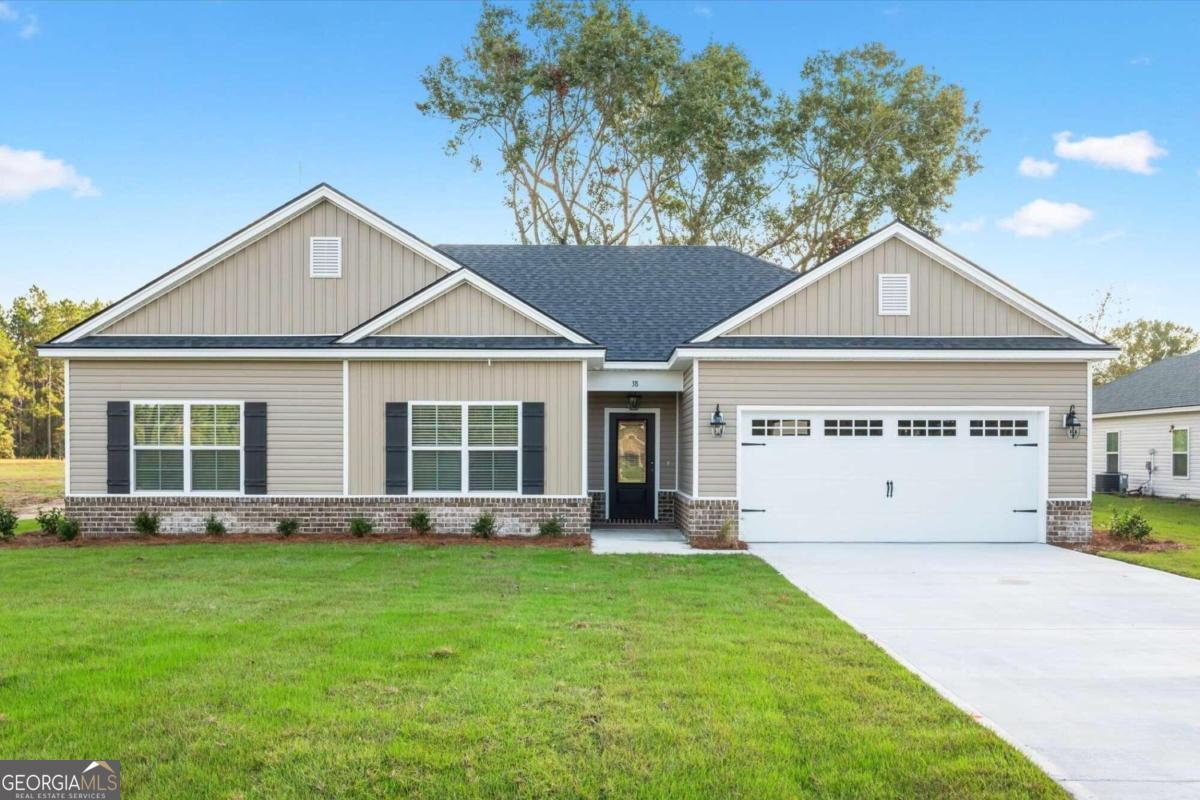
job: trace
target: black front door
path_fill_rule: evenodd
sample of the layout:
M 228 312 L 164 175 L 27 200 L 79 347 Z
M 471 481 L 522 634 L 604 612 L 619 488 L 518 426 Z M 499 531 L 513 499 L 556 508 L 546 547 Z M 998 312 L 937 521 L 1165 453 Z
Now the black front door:
M 608 481 L 609 515 L 610 520 L 653 520 L 655 516 L 655 485 L 654 416 L 649 414 L 622 413 L 611 415 L 609 432 Z

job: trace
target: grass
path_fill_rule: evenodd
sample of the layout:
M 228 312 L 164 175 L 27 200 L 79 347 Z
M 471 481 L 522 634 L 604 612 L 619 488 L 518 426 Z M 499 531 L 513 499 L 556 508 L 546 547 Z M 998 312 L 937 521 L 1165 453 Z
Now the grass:
M 59 459 L 0 459 L 0 502 L 14 509 L 22 507 L 60 502 L 63 494 L 64 462 Z
M 795 797 L 850 798 L 1067 796 L 1033 765 L 754 557 L 595 556 L 580 550 L 368 543 L 268 543 L 0 549 L 0 597 L 13 598 L 0 618 L 0 748 L 6 758 L 120 758 L 126 797 L 306 798 L 311 797 Z
M 1113 510 L 1128 510 L 1140 512 L 1152 526 L 1151 538 L 1163 540 L 1173 540 L 1187 546 L 1183 549 L 1159 552 L 1146 552 L 1100 551 L 1104 556 L 1193 578 L 1200 578 L 1200 501 L 1131 497 L 1096 494 L 1093 498 L 1093 525 L 1099 529 L 1108 529 Z

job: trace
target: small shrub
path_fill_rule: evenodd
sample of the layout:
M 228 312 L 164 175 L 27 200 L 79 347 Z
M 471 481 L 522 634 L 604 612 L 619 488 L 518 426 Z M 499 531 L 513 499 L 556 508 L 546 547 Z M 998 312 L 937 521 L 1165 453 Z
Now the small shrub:
M 293 518 L 285 518 L 280 520 L 277 525 L 277 531 L 281 536 L 288 537 L 296 533 L 299 528 L 299 521 Z
M 18 520 L 16 515 L 10 507 L 6 506 L 0 506 L 0 537 L 6 540 L 11 539 L 15 536 L 15 530 Z
M 75 540 L 79 534 L 81 525 L 78 520 L 69 517 L 65 517 L 59 521 L 57 528 L 57 534 L 59 539 L 65 542 Z
M 138 533 L 145 535 L 158 535 L 160 526 L 160 518 L 158 514 L 143 510 L 138 513 L 134 520 L 134 526 Z
M 36 517 L 40 530 L 44 533 L 50 535 L 56 535 L 58 532 L 58 528 L 64 517 L 62 509 L 53 508 L 46 510 L 40 509 Z
M 1152 531 L 1152 527 L 1144 517 L 1138 512 L 1122 511 L 1118 512 L 1114 510 L 1111 517 L 1109 532 L 1115 538 L 1134 541 L 1140 541 L 1148 538 Z
M 226 525 L 214 514 L 210 514 L 205 521 L 205 533 L 211 535 L 222 535 L 226 533 Z
M 429 514 L 426 510 L 417 508 L 408 518 L 408 524 L 409 528 L 419 534 L 429 534 L 433 529 L 432 521 Z
M 372 532 L 373 528 L 373 524 L 366 518 L 360 516 L 356 516 L 350 519 L 350 532 L 355 536 L 361 538 Z
M 561 522 L 557 517 L 553 517 L 540 523 L 539 528 L 539 536 L 561 536 L 563 533 L 563 527 Z
M 495 534 L 495 525 L 496 521 L 493 515 L 485 512 L 476 520 L 471 529 L 474 535 L 483 538 L 492 538 Z
M 723 522 L 718 533 L 718 539 L 721 544 L 726 547 L 735 547 L 738 539 L 735 527 L 735 520 L 731 517 L 727 517 Z

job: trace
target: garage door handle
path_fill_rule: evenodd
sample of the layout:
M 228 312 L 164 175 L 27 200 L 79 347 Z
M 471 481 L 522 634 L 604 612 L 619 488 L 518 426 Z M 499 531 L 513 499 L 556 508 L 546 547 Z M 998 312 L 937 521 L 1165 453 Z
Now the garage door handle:
M 1013 509 L 1013 513 L 1037 513 L 1038 509 L 1034 508 L 1032 509 Z
M 765 446 L 765 443 L 753 442 L 742 442 L 740 446 Z
M 1014 443 L 1014 447 L 1036 447 L 1039 445 L 1036 443 Z
M 765 513 L 767 509 L 757 508 L 743 508 L 739 510 L 743 513 Z
M 892 480 L 888 480 L 886 483 L 886 497 L 889 498 L 893 497 L 894 485 Z

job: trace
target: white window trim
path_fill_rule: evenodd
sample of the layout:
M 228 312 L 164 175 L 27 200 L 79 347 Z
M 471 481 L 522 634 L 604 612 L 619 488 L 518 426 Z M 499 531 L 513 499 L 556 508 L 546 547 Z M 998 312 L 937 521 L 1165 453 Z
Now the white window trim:
M 407 441 L 408 445 L 407 451 L 408 497 L 520 497 L 523 478 L 523 460 L 521 456 L 523 448 L 523 433 L 522 402 L 509 400 L 467 401 L 415 400 L 409 402 Z M 492 451 L 511 450 L 517 453 L 516 491 L 507 492 L 473 492 L 469 490 L 469 452 L 474 451 Z M 460 406 L 462 417 L 462 436 L 460 445 L 414 446 L 412 433 L 414 416 L 413 407 L 422 405 L 445 406 Z M 517 411 L 517 446 L 469 446 L 469 408 L 475 406 L 501 406 L 506 405 L 515 406 Z M 460 473 L 460 492 L 440 490 L 417 491 L 413 489 L 413 453 L 418 449 L 424 451 L 456 451 L 462 454 Z
M 882 273 L 877 276 L 877 311 L 880 316 L 911 316 L 911 275 L 907 273 Z M 903 279 L 904 293 L 904 307 L 902 311 L 889 311 L 884 309 L 884 284 L 887 279 Z
M 309 238 L 309 277 L 315 279 L 341 279 L 343 271 L 343 240 L 341 236 L 313 236 Z M 314 267 L 314 250 L 318 241 L 326 242 L 333 241 L 337 243 L 337 273 L 321 274 L 316 273 Z
M 188 496 L 237 497 L 245 495 L 245 428 L 244 402 L 237 400 L 190 400 L 168 399 L 144 399 L 130 401 L 129 427 L 130 494 L 140 496 Z M 235 446 L 202 445 L 195 448 L 201 450 L 237 450 L 239 454 L 239 489 L 235 491 L 192 491 L 191 442 L 191 409 L 192 405 L 232 405 L 238 408 L 239 445 Z M 135 444 L 134 432 L 137 406 L 146 406 L 183 405 L 183 446 L 139 446 Z M 181 450 L 183 449 L 184 491 L 136 490 L 136 451 L 141 450 Z
M 1177 479 L 1186 480 L 1190 479 L 1190 450 L 1191 446 L 1190 427 L 1182 426 L 1177 426 L 1172 430 L 1171 467 L 1171 477 Z M 1174 434 L 1183 431 L 1186 435 L 1186 441 L 1185 448 L 1181 453 L 1174 450 Z M 1176 455 L 1183 455 L 1185 458 L 1186 469 L 1184 475 L 1179 475 L 1175 474 L 1174 465 Z
M 1120 463 L 1121 435 L 1121 431 L 1107 431 L 1105 434 L 1105 473 L 1111 473 L 1108 469 L 1108 457 L 1113 455 L 1117 456 L 1117 463 L 1118 469 L 1114 472 L 1119 472 Z M 1116 436 L 1117 440 L 1117 448 L 1111 451 L 1108 446 L 1109 436 Z

